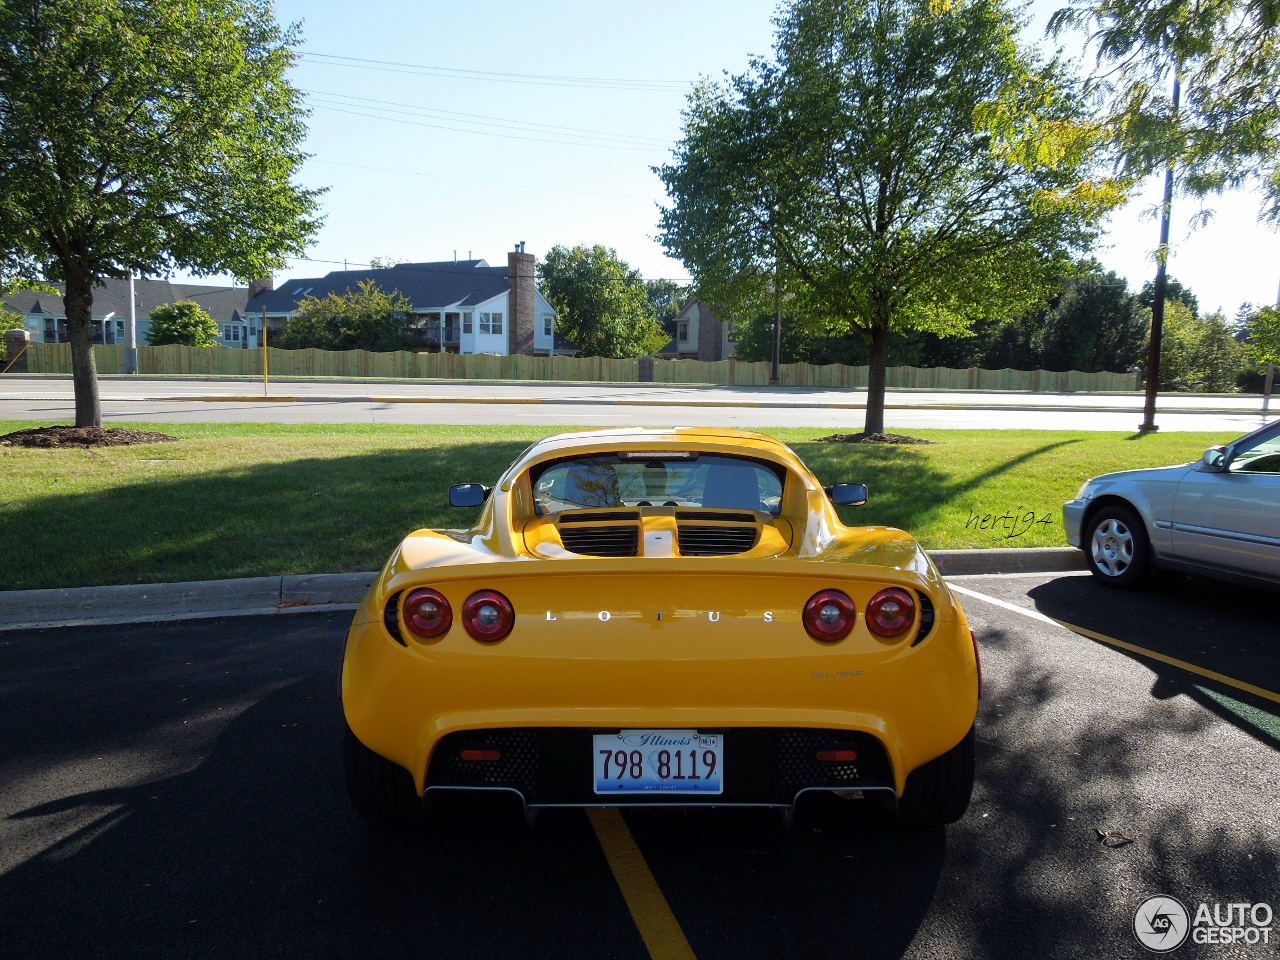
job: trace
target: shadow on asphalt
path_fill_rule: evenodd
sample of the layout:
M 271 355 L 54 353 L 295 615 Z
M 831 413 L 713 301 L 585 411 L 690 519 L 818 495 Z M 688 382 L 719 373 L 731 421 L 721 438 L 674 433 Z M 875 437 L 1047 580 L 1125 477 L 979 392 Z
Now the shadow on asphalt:
M 1059 620 L 1172 657 L 1273 692 L 1280 692 L 1280 625 L 1276 613 L 1280 598 L 1271 592 L 1182 575 L 1168 575 L 1143 591 L 1117 591 L 1098 583 L 1091 577 L 1057 578 L 1027 591 L 1040 612 Z M 1158 675 L 1150 694 L 1159 701 L 1185 695 L 1273 749 L 1280 750 L 1280 704 L 1121 648 L 1107 647 L 1143 664 Z

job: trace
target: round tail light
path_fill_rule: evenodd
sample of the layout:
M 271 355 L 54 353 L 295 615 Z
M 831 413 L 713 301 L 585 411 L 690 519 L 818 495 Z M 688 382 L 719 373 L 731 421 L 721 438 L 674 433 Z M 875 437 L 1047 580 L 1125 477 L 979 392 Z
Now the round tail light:
M 831 589 L 818 592 L 812 596 L 804 607 L 802 619 L 805 627 L 810 636 L 822 642 L 834 642 L 844 639 L 852 630 L 856 622 L 856 609 L 852 600 L 842 591 Z
M 403 617 L 405 625 L 413 634 L 426 639 L 438 637 L 447 632 L 452 624 L 453 614 L 449 602 L 442 593 L 433 589 L 423 588 L 410 592 L 403 603 Z
M 889 588 L 878 592 L 869 603 L 865 616 L 868 627 L 874 633 L 883 637 L 895 637 L 907 632 L 915 622 L 916 608 L 915 600 L 907 591 L 897 588 Z
M 515 612 L 509 600 L 499 592 L 488 590 L 482 590 L 474 593 L 467 599 L 462 608 L 462 615 L 464 626 L 471 637 L 481 642 L 496 642 L 505 638 L 510 632 L 514 624 Z

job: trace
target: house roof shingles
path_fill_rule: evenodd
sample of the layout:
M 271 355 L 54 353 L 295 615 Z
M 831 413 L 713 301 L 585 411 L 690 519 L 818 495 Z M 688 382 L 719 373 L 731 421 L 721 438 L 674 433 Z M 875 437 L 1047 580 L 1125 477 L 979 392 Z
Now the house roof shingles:
M 322 277 L 306 278 L 290 278 L 272 290 L 262 292 L 247 302 L 246 310 L 250 313 L 259 312 L 265 307 L 269 314 L 291 313 L 302 296 L 323 298 L 332 293 L 341 294 L 367 280 L 375 281 L 385 292 L 399 291 L 417 310 L 439 309 L 455 305 L 477 305 L 508 290 L 507 266 L 491 267 L 483 260 L 466 260 L 399 264 L 388 268 L 333 271 Z
M 158 306 L 185 300 L 195 301 L 218 322 L 230 322 L 236 313 L 244 311 L 248 288 L 174 283 L 164 280 L 141 279 L 135 281 L 136 309 L 138 317 L 147 317 Z M 22 314 L 41 313 L 58 317 L 66 317 L 62 294 L 65 290 L 63 283 L 50 284 L 59 292 L 52 294 L 45 291 L 19 290 L 3 298 L 5 305 Z M 112 312 L 122 319 L 128 316 L 129 280 L 112 278 L 93 290 L 92 316 L 101 317 Z

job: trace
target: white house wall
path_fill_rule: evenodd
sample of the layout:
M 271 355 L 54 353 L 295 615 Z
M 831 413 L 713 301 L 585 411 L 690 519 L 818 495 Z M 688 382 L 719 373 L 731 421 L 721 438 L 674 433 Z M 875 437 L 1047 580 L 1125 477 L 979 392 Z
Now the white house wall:
M 486 353 L 508 355 L 508 333 L 511 320 L 508 305 L 508 292 L 504 292 L 471 307 L 472 326 L 471 333 L 464 332 L 460 334 L 459 352 L 463 354 Z M 502 332 L 498 334 L 480 334 L 480 314 L 498 312 L 502 314 Z

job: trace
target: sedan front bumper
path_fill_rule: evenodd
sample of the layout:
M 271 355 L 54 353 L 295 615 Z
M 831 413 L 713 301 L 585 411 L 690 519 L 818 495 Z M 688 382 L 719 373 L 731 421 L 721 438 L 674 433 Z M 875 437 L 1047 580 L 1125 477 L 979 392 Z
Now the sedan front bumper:
M 1084 499 L 1075 499 L 1064 503 L 1063 510 L 1063 524 L 1067 542 L 1071 547 L 1081 547 L 1081 528 L 1083 517 L 1089 501 Z

